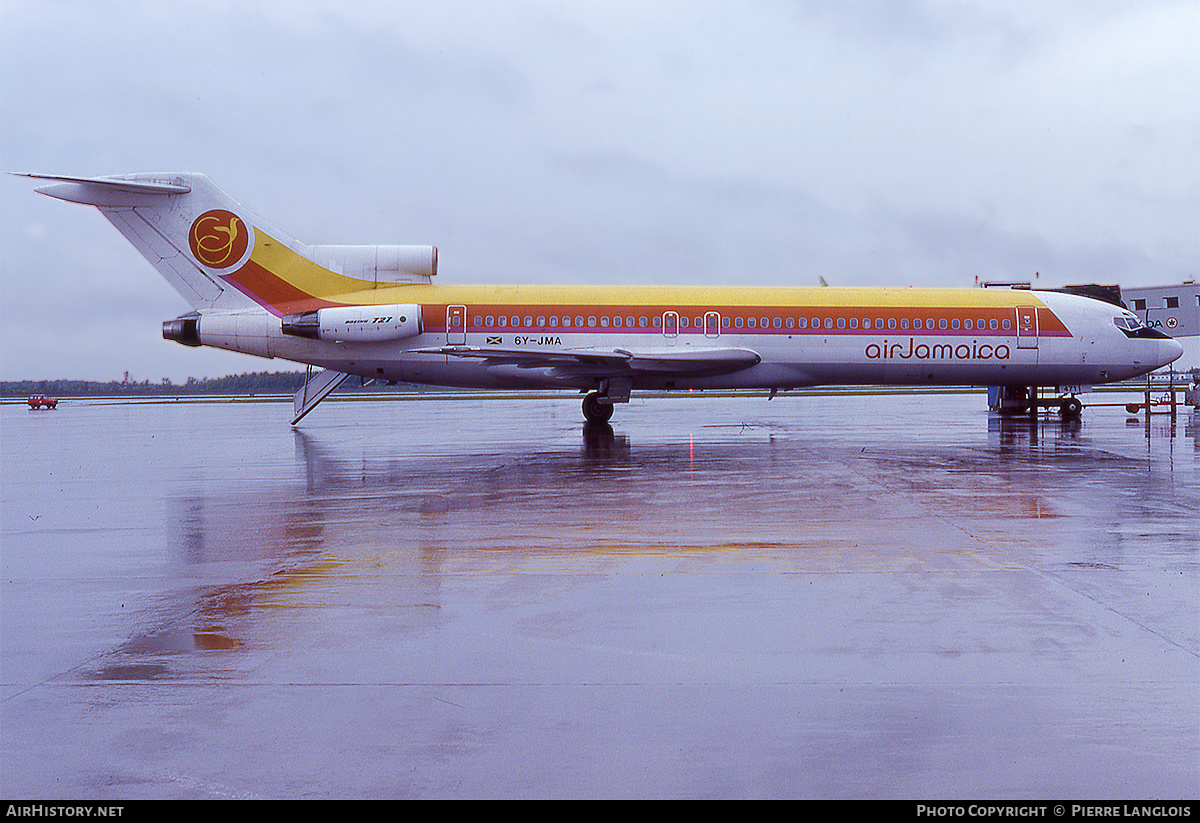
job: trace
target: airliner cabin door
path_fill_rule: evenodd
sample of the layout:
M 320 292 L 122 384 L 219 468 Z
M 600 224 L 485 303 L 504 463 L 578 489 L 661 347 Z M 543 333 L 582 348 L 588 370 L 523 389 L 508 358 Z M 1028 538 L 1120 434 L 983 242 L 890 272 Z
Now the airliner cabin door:
M 446 345 L 464 345 L 466 341 L 466 307 L 462 305 L 452 305 L 447 307 L 446 324 Z
M 721 331 L 721 317 L 719 313 L 715 312 L 706 312 L 704 316 L 704 333 L 706 338 L 719 338 Z
M 667 345 L 674 345 L 678 336 L 679 324 L 679 314 L 675 311 L 667 311 L 663 313 L 662 322 L 662 331 Z
M 1038 326 L 1036 308 L 1032 306 L 1018 306 L 1016 310 L 1017 316 L 1017 349 L 1038 349 Z

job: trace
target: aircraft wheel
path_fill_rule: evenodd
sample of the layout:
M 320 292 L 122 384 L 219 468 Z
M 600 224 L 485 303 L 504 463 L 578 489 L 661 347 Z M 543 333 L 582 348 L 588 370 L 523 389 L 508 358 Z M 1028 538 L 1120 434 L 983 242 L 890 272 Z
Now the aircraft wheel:
M 1083 407 L 1081 402 L 1077 398 L 1071 397 L 1063 400 L 1060 405 L 1060 410 L 1062 418 L 1077 418 L 1081 416 Z
M 614 410 L 612 403 L 600 403 L 598 397 L 598 393 L 594 392 L 585 395 L 582 405 L 583 413 L 586 420 L 590 423 L 605 423 L 612 417 Z

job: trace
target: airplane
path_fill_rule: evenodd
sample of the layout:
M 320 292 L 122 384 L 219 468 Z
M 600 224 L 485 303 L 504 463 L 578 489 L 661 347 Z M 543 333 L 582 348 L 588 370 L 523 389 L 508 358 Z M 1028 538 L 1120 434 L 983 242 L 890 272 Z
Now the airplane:
M 1002 404 L 1019 411 L 1059 405 L 1063 416 L 1079 416 L 1078 387 L 1134 378 L 1175 361 L 1182 353 L 1181 345 L 1120 306 L 1072 293 L 1024 289 L 930 288 L 434 285 L 438 256 L 434 246 L 308 245 L 290 237 L 226 194 L 205 175 L 192 173 L 140 173 L 98 177 L 21 174 L 50 182 L 36 191 L 61 200 L 95 206 L 187 301 L 193 310 L 163 324 L 163 338 L 189 346 L 208 346 L 309 365 L 305 386 L 295 395 L 293 426 L 352 374 L 366 380 L 484 389 L 574 389 L 583 394 L 583 416 L 588 423 L 608 423 L 615 404 L 628 402 L 634 390 L 782 390 L 824 385 L 968 385 L 1000 387 Z M 1038 404 L 1038 387 L 1057 387 L 1070 395 Z

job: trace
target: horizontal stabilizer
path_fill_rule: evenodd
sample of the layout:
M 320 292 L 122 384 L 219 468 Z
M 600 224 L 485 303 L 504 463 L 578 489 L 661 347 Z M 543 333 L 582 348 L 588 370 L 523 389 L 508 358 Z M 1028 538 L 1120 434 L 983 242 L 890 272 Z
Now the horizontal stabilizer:
M 141 198 L 157 195 L 177 195 L 190 193 L 191 187 L 178 180 L 130 180 L 117 177 L 76 177 L 27 173 L 13 173 L 19 176 L 56 182 L 37 189 L 39 193 L 66 201 L 105 207 L 135 206 L 141 204 Z

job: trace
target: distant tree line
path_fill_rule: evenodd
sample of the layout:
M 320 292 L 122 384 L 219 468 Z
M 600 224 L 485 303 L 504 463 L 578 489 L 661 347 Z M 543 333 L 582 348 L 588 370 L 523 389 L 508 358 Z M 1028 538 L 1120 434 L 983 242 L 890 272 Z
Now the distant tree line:
M 26 397 L 33 394 L 43 394 L 53 397 L 124 396 L 239 395 L 274 394 L 293 394 L 303 386 L 306 372 L 255 372 L 214 378 L 188 378 L 187 383 L 175 384 L 168 377 L 157 383 L 146 380 L 141 382 L 131 381 L 37 380 L 0 382 L 0 397 Z M 344 382 L 336 393 L 360 391 L 373 392 L 413 391 L 414 386 L 407 384 L 389 385 L 373 382 L 364 387 L 359 379 L 351 378 Z

